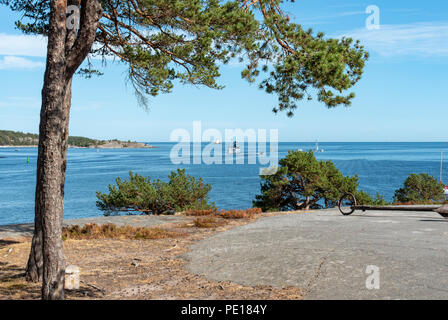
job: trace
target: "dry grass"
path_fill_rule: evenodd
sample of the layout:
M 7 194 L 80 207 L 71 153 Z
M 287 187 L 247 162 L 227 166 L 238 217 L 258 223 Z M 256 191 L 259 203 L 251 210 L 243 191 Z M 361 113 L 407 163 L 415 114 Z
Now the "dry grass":
M 152 228 L 125 226 L 120 227 L 113 224 L 98 225 L 93 223 L 81 227 L 77 225 L 63 228 L 62 236 L 64 240 L 71 239 L 75 240 L 88 239 L 103 239 L 107 238 L 112 239 L 121 239 L 144 240 L 155 239 L 176 238 L 184 235 L 184 234 L 174 231 L 156 227 Z
M 207 210 L 187 210 L 183 213 L 187 216 L 207 216 L 216 213 L 216 209 L 209 209 Z
M 245 219 L 225 220 L 218 216 L 210 217 L 197 217 L 203 219 L 214 218 L 227 224 L 219 228 L 204 228 L 194 227 L 186 229 L 180 224 L 167 224 L 160 228 L 146 228 L 152 230 L 161 230 L 156 239 L 151 241 L 143 241 L 135 240 L 135 234 L 128 238 L 122 234 L 116 235 L 116 229 L 112 232 L 114 238 L 107 237 L 101 231 L 98 239 L 81 235 L 81 240 L 67 240 L 63 243 L 67 264 L 73 264 L 80 267 L 82 284 L 80 290 L 66 291 L 67 299 L 174 299 L 204 300 L 215 299 L 251 300 L 302 299 L 302 291 L 296 287 L 245 286 L 229 281 L 213 281 L 199 275 L 189 273 L 185 267 L 188 262 L 183 257 L 196 242 L 220 232 L 249 223 L 254 220 Z M 0 240 L 0 299 L 39 299 L 41 290 L 39 283 L 29 283 L 25 281 L 24 275 L 31 244 L 29 239 L 22 242 Z M 172 235 L 180 233 L 186 235 L 175 239 L 165 236 L 168 234 Z M 287 213 L 264 213 L 258 216 L 270 216 Z M 138 228 L 117 228 L 131 230 L 133 234 Z M 76 228 L 65 228 L 65 232 L 79 228 Z M 191 218 L 184 217 L 186 221 L 192 221 Z M 257 211 L 250 210 L 253 215 Z
M 215 218 L 217 217 L 202 217 L 195 219 L 193 222 L 195 227 L 202 228 L 214 228 L 228 224 L 227 223 L 227 221 L 220 219 Z
M 239 210 L 222 210 L 218 212 L 219 216 L 225 219 L 250 219 L 254 217 L 254 216 L 263 212 L 260 208 L 249 208 L 251 209 Z
M 418 202 L 414 201 L 402 202 L 394 202 L 393 205 L 441 205 L 448 204 L 448 201 L 434 201 L 428 200 L 430 201 Z
M 260 208 L 248 208 L 250 209 L 246 209 L 247 213 L 253 215 L 261 214 L 262 213 L 262 209 Z

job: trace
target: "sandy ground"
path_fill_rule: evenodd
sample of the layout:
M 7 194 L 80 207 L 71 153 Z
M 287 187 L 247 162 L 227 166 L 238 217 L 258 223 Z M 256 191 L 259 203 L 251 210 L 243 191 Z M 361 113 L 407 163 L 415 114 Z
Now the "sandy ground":
M 171 221 L 159 225 L 168 229 L 184 233 L 184 236 L 173 239 L 145 240 L 117 240 L 111 239 L 89 240 L 64 240 L 64 247 L 67 263 L 79 266 L 81 271 L 81 289 L 74 291 L 67 291 L 67 299 L 301 299 L 302 293 L 300 288 L 291 286 L 249 285 L 242 285 L 235 282 L 209 280 L 203 276 L 190 273 L 185 268 L 187 261 L 183 258 L 192 245 L 215 234 L 256 221 L 253 219 L 232 220 L 226 226 L 208 229 L 198 228 L 193 225 L 190 217 L 185 217 L 185 222 Z M 0 299 L 38 299 L 40 295 L 40 285 L 27 283 L 23 278 L 30 247 L 30 238 L 0 239 Z

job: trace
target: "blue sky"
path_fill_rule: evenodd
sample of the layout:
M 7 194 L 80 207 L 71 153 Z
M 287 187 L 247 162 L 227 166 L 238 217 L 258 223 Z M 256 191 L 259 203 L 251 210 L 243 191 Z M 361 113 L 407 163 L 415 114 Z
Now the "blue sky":
M 148 112 L 138 106 L 131 86 L 126 84 L 124 64 L 110 63 L 103 70 L 104 76 L 89 80 L 78 77 L 74 79 L 70 134 L 103 139 L 114 138 L 142 141 L 168 141 L 172 130 L 182 128 L 192 131 L 192 121 L 201 120 L 204 129 L 215 128 L 224 132 L 225 128 L 279 129 L 279 141 L 412 141 L 448 141 L 448 101 L 446 97 L 448 86 L 448 2 L 444 0 L 415 1 L 393 0 L 324 0 L 304 1 L 296 0 L 294 4 L 288 4 L 286 10 L 295 22 L 335 37 L 348 35 L 361 40 L 371 54 L 363 78 L 354 88 L 356 96 L 351 108 L 340 107 L 330 110 L 317 102 L 301 101 L 293 119 L 282 113 L 275 115 L 270 111 L 276 104 L 276 97 L 265 93 L 241 79 L 239 65 L 224 66 L 220 83 L 227 87 L 220 91 L 199 87 L 177 85 L 172 93 L 151 98 Z M 3 5 L 0 9 L 0 129 L 16 130 L 38 133 L 40 98 L 44 68 L 45 43 L 42 39 L 21 35 L 13 26 L 18 16 Z M 366 29 L 366 9 L 371 4 L 380 8 L 380 30 Z

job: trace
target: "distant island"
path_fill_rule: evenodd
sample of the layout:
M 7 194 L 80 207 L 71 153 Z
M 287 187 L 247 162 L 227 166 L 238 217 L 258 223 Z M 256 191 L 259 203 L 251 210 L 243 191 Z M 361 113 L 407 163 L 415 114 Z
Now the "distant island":
M 155 148 L 145 143 L 126 141 L 121 141 L 116 139 L 110 140 L 99 140 L 76 136 L 70 136 L 68 139 L 69 148 L 104 148 L 102 149 L 111 148 Z M 38 147 L 39 135 L 35 134 L 12 131 L 4 130 L 0 130 L 0 147 Z

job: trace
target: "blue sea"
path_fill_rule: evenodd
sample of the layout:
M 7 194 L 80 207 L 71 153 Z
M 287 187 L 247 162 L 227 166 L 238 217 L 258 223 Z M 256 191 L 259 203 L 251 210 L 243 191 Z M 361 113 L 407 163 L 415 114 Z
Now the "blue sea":
M 104 214 L 96 208 L 96 191 L 106 192 L 108 184 L 113 184 L 116 177 L 127 178 L 130 170 L 143 175 L 166 180 L 171 170 L 178 168 L 185 168 L 188 174 L 203 178 L 208 183 L 212 185 L 211 198 L 219 208 L 225 209 L 234 208 L 247 208 L 252 206 L 252 201 L 260 189 L 259 168 L 267 165 L 255 164 L 248 164 L 248 150 L 234 157 L 243 157 L 244 164 L 173 164 L 170 159 L 170 152 L 175 143 L 150 143 L 157 147 L 153 149 L 69 149 L 65 199 L 65 218 L 77 218 L 99 216 Z M 393 197 L 394 190 L 400 187 L 409 173 L 427 173 L 439 179 L 441 151 L 448 151 L 448 143 L 322 143 L 318 146 L 325 151 L 316 153 L 318 160 L 331 160 L 346 175 L 358 174 L 360 188 L 373 195 L 378 192 L 390 201 Z M 34 196 L 36 172 L 37 148 L 0 148 L 0 225 L 32 222 L 34 214 Z M 284 157 L 289 150 L 304 150 L 315 149 L 315 143 L 279 143 L 278 148 L 279 158 Z M 445 170 L 442 179 L 448 182 L 448 161 L 444 162 Z

